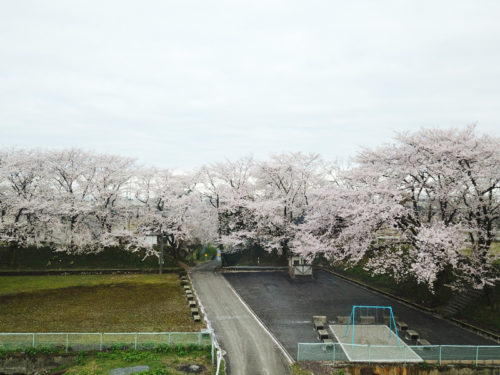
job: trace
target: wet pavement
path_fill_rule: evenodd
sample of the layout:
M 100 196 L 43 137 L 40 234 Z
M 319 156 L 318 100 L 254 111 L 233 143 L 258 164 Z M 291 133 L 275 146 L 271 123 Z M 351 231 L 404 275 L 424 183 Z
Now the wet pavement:
M 297 342 L 319 342 L 311 320 L 313 315 L 326 315 L 330 322 L 335 320 L 337 316 L 349 315 L 353 305 L 365 305 L 392 306 L 395 316 L 408 324 L 409 328 L 418 332 L 421 338 L 428 340 L 432 345 L 498 345 L 492 340 L 483 337 L 450 322 L 413 307 L 400 302 L 323 271 L 316 271 L 314 280 L 295 281 L 290 278 L 286 272 L 250 272 L 224 273 L 224 276 L 243 299 L 272 333 L 284 346 L 292 357 L 296 358 Z

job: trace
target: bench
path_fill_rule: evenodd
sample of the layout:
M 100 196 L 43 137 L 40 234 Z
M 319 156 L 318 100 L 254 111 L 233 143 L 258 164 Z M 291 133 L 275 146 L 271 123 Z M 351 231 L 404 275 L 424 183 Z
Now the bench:
M 336 317 L 337 319 L 337 323 L 340 324 L 348 324 L 350 319 L 350 316 L 338 316 Z
M 325 324 L 322 322 L 316 321 L 315 320 L 314 325 L 315 330 L 320 330 L 325 328 Z
M 185 285 L 182 287 L 186 290 L 190 290 L 190 286 L 189 285 Z
M 314 326 L 315 329 L 317 330 L 324 329 L 327 324 L 327 317 L 325 316 L 313 316 L 312 319 Z
M 329 334 L 328 334 L 327 330 L 321 329 L 323 330 L 319 330 L 317 331 L 318 333 L 319 339 L 322 341 L 329 338 Z
M 195 322 L 200 322 L 201 320 L 201 319 L 200 315 L 196 314 L 197 315 L 193 315 L 193 318 Z
M 419 339 L 419 333 L 413 330 L 407 330 L 406 333 L 405 338 L 408 340 L 415 340 L 415 341 Z
M 184 286 L 188 285 L 188 281 L 186 280 L 181 280 L 180 283 L 181 286 Z
M 375 322 L 375 317 L 373 316 L 361 316 L 360 323 L 363 324 L 374 324 Z
M 191 308 L 190 310 L 192 315 L 195 316 L 195 315 L 199 315 L 199 309 L 197 308 Z
M 188 303 L 190 308 L 192 307 L 196 307 L 196 302 L 192 300 L 188 301 Z
M 406 331 L 408 330 L 408 326 L 405 322 L 399 321 L 397 321 L 396 324 L 398 331 Z
M 185 289 L 186 294 L 192 294 L 192 292 L 190 288 L 186 288 L 188 289 Z
M 187 300 L 191 301 L 189 300 L 194 300 L 194 298 L 193 294 L 186 294 L 186 296 Z
M 315 322 L 321 322 L 325 324 L 327 323 L 327 317 L 325 316 L 312 316 L 312 320 L 313 324 Z

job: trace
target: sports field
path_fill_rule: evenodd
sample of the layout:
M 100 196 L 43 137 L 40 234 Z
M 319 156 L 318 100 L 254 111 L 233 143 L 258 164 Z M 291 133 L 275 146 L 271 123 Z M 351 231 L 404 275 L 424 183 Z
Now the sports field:
M 56 276 L 0 276 L 0 332 L 138 332 L 199 331 L 202 327 L 202 323 L 193 323 L 184 292 L 175 273 L 162 275 L 78 275 Z
M 364 288 L 328 273 L 320 271 L 315 273 L 315 279 L 307 281 L 292 281 L 286 272 L 251 272 L 225 273 L 224 275 L 232 286 L 293 357 L 296 357 L 298 343 L 315 343 L 320 342 L 312 323 L 312 315 L 326 315 L 329 322 L 335 321 L 338 316 L 345 316 L 350 314 L 353 305 L 392 306 L 395 316 L 407 323 L 410 329 L 418 331 L 420 337 L 426 339 L 433 345 L 495 345 L 495 342 L 444 320 Z

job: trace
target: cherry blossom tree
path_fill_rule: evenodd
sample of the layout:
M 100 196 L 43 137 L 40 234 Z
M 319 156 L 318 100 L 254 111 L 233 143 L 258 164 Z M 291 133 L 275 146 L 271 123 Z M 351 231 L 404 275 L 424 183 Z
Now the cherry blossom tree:
M 167 249 L 172 256 L 177 259 L 185 257 L 188 251 L 187 242 L 194 238 L 207 236 L 206 230 L 196 231 L 201 228 L 195 224 L 200 222 L 202 204 L 199 195 L 195 192 L 196 178 L 191 175 L 174 175 L 169 170 L 146 169 L 137 174 L 135 184 L 136 191 L 135 198 L 142 205 L 138 212 L 137 227 L 137 232 L 143 236 L 152 234 L 158 236 L 160 241 L 160 248 L 157 253 L 160 264 L 160 273 L 163 260 L 164 245 L 167 245 Z M 140 246 L 141 235 L 136 240 L 136 244 Z
M 260 244 L 270 251 L 274 250 L 286 257 L 290 249 L 289 242 L 295 238 L 296 224 L 303 220 L 309 201 L 310 190 L 320 188 L 326 181 L 326 174 L 328 170 L 325 164 L 318 154 L 284 153 L 272 156 L 269 160 L 258 163 L 255 170 L 256 186 L 256 201 L 250 206 L 256 218 L 256 226 L 255 231 Z
M 357 167 L 342 173 L 342 184 L 317 191 L 299 238 L 294 244 L 296 250 L 310 257 L 319 252 L 336 261 L 341 260 L 356 263 L 368 257 L 366 268 L 375 273 L 391 273 L 397 280 L 410 275 L 432 288 L 436 282 L 453 282 L 458 286 L 467 284 L 479 288 L 494 284 L 498 277 L 492 264 L 494 259 L 489 250 L 499 218 L 499 202 L 498 195 L 500 171 L 499 139 L 486 136 L 477 137 L 473 126 L 460 130 L 455 129 L 443 130 L 432 129 L 397 135 L 396 144 L 361 152 L 356 159 Z M 453 280 L 446 280 L 447 269 L 452 269 Z M 313 245 L 308 248 L 308 240 Z
M 217 234 L 217 243 L 226 245 L 226 251 L 234 251 L 246 246 L 254 237 L 253 229 L 251 223 L 252 216 L 248 206 L 255 200 L 255 180 L 253 176 L 254 162 L 252 158 L 247 157 L 234 161 L 219 162 L 209 166 L 204 166 L 199 173 L 200 179 L 197 189 L 212 209 L 213 214 L 216 218 Z
M 1 187 L 0 199 L 1 215 L 0 238 L 3 242 L 14 245 L 14 247 L 38 244 L 45 240 L 45 236 L 50 218 L 47 214 L 48 203 L 44 198 L 47 187 L 46 170 L 42 153 L 36 149 L 27 151 L 13 149 L 2 154 L 0 165 L 0 175 Z
M 118 245 L 120 239 L 124 237 L 124 233 L 121 229 L 122 225 L 126 220 L 127 210 L 124 192 L 126 184 L 130 181 L 136 172 L 135 160 L 127 158 L 111 155 L 93 155 L 92 160 L 95 170 L 92 191 L 92 205 L 97 224 L 94 230 L 94 237 L 98 240 L 94 243 L 97 247 L 114 246 Z

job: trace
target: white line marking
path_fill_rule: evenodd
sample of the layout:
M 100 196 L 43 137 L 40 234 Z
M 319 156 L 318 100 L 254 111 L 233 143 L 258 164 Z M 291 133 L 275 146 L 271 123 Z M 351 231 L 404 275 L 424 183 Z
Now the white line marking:
M 400 342 L 403 347 L 403 350 L 406 351 L 406 350 L 410 352 L 409 354 L 413 353 L 415 357 L 413 358 L 407 358 L 410 356 L 405 355 L 404 362 L 420 362 L 424 360 L 408 345 L 400 338 Z M 349 355 L 347 350 L 343 347 L 345 346 L 351 345 L 350 343 L 346 343 L 341 341 L 337 335 L 334 329 L 330 328 L 330 330 L 334 335 L 350 362 L 364 362 L 364 360 L 352 360 Z M 385 358 L 370 358 L 370 362 L 401 362 L 401 361 L 393 358 L 391 359 Z M 395 347 L 395 345 L 372 345 L 372 347 Z M 385 326 L 383 327 L 395 335 L 395 332 L 390 330 L 389 327 Z M 364 345 L 354 344 L 356 346 L 362 346 Z
M 352 360 L 349 355 L 347 351 L 344 348 L 343 344 L 333 329 L 330 329 L 334 335 L 338 343 L 340 344 L 341 348 L 347 357 L 347 359 L 350 361 L 348 362 L 352 362 Z
M 289 363 L 289 364 L 293 364 L 295 362 L 293 359 L 286 350 L 281 344 L 272 334 L 266 327 L 258 317 L 245 302 L 239 295 L 235 289 L 234 289 L 223 275 L 220 275 L 239 300 L 243 305 L 256 320 L 258 323 L 270 337 L 282 352 Z

